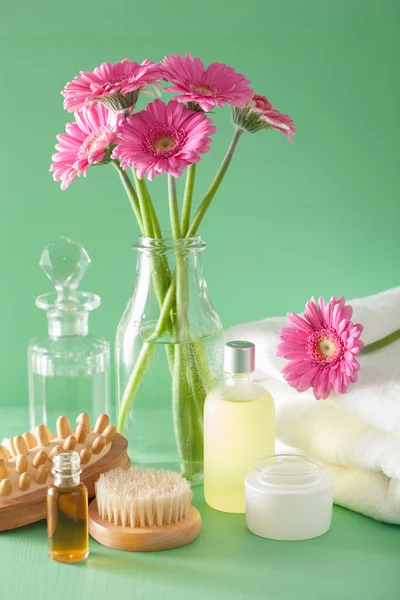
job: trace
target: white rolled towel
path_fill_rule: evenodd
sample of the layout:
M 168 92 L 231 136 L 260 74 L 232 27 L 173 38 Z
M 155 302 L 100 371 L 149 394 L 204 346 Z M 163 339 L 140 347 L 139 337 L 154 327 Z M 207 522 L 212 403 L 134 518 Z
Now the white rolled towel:
M 382 349 L 359 358 L 360 366 L 358 382 L 350 385 L 345 395 L 331 394 L 327 400 L 316 401 L 311 391 L 299 393 L 287 384 L 280 373 L 287 361 L 276 356 L 280 329 L 288 325 L 287 317 L 278 317 L 232 327 L 226 334 L 227 340 L 242 339 L 253 342 L 256 346 L 256 380 L 271 392 L 275 400 L 277 415 L 277 438 L 284 444 L 323 460 L 334 479 L 336 503 L 381 521 L 400 524 L 400 340 Z M 365 344 L 375 341 L 400 328 L 400 287 L 367 297 L 350 301 L 354 311 L 352 320 L 365 326 L 362 338 Z

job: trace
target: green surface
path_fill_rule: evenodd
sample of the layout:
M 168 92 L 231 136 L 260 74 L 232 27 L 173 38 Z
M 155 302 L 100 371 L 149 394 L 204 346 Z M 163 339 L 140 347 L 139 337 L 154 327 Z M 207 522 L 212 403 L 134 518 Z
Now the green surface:
M 324 537 L 302 542 L 277 542 L 256 537 L 247 530 L 244 516 L 222 514 L 208 508 L 199 489 L 194 502 L 201 512 L 203 520 L 203 531 L 197 541 L 185 548 L 150 554 L 126 553 L 105 548 L 93 540 L 90 541 L 90 557 L 84 565 L 60 565 L 47 558 L 47 543 L 45 522 L 25 527 L 23 531 L 0 533 L 1 575 L 2 589 L 12 591 L 13 598 L 31 600 L 103 599 L 114 598 L 153 600 L 246 600 L 250 599 L 265 600 L 396 600 L 399 596 L 399 532 L 395 526 L 383 525 L 335 506 L 331 530 Z
M 398 600 L 400 585 L 399 559 L 400 553 L 400 532 L 398 527 L 381 523 L 339 507 L 334 507 L 332 526 L 327 534 L 319 538 L 302 542 L 278 542 L 260 538 L 247 531 L 244 515 L 229 515 L 215 511 L 206 505 L 201 487 L 195 489 L 194 503 L 200 511 L 203 519 L 203 530 L 197 541 L 183 548 L 159 553 L 138 554 L 109 550 L 91 539 L 90 556 L 86 563 L 78 565 L 61 565 L 48 560 L 46 526 L 44 521 L 18 530 L 0 533 L 0 571 L 1 591 L 16 600 L 105 600 L 122 598 L 128 600 L 283 600 Z M 0 437 L 11 432 L 20 434 L 25 418 L 24 408 L 3 410 L 5 420 L 0 422 Z
M 90 70 L 104 60 L 117 61 L 124 57 L 160 59 L 166 53 L 190 51 L 207 62 L 224 61 L 248 75 L 256 91 L 267 95 L 274 105 L 294 118 L 299 132 L 292 147 L 277 131 L 243 137 L 230 172 L 201 231 L 210 248 L 203 257 L 211 296 L 226 328 L 235 323 L 301 309 L 311 295 L 358 297 L 399 284 L 398 119 L 399 2 L 395 0 L 258 0 L 237 6 L 220 0 L 153 2 L 99 1 L 37 2 L 3 0 L 0 5 L 1 117 L 0 171 L 1 333 L 0 358 L 0 435 L 15 433 L 27 428 L 26 351 L 28 339 L 45 331 L 45 316 L 33 305 L 36 295 L 50 288 L 37 264 L 43 245 L 64 234 L 85 244 L 93 260 L 83 288 L 100 294 L 104 305 L 91 316 L 94 332 L 112 337 L 131 289 L 134 273 L 134 256 L 129 247 L 138 234 L 130 208 L 113 167 L 93 169 L 85 180 L 76 181 L 63 193 L 47 172 L 56 136 L 71 117 L 62 110 L 60 90 L 80 69 Z M 218 514 L 205 507 L 199 490 L 195 500 L 204 517 L 204 533 L 192 547 L 160 554 L 141 556 L 112 552 L 93 543 L 91 559 L 85 566 L 59 566 L 47 560 L 44 524 L 0 535 L 0 579 L 3 592 L 16 599 L 79 598 L 207 599 L 238 598 L 337 600 L 393 600 L 399 597 L 399 530 L 336 508 L 332 529 L 324 538 L 304 543 L 276 543 L 258 539 L 246 531 L 243 518 Z M 231 136 L 228 108 L 214 114 L 219 132 L 198 171 L 197 204 L 209 184 Z M 167 218 L 166 181 L 161 177 L 150 185 L 159 211 Z M 10 411 L 9 405 L 21 405 L 21 411 Z

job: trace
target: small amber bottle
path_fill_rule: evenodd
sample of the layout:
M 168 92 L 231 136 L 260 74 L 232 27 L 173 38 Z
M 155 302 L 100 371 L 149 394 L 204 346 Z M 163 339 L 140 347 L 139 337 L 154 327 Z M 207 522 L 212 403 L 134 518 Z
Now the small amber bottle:
M 85 485 L 79 481 L 81 471 L 79 454 L 75 451 L 64 450 L 55 455 L 53 459 L 53 468 L 54 484 L 48 489 L 47 498 L 47 523 L 49 546 L 49 557 L 54 560 L 66 563 L 80 562 L 89 556 L 88 530 L 88 494 Z

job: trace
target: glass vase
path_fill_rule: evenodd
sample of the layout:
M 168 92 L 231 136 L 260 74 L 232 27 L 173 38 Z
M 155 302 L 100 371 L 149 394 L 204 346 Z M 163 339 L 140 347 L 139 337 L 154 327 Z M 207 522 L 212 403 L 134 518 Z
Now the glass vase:
M 223 357 L 224 337 L 221 323 L 210 301 L 202 268 L 201 253 L 206 247 L 200 236 L 186 239 L 157 239 L 140 237 L 135 247 L 138 255 L 134 289 L 118 326 L 116 338 L 116 360 L 118 428 L 128 439 L 130 456 L 134 464 L 142 466 L 156 466 L 179 471 L 194 484 L 203 482 L 203 410 L 206 394 L 223 378 Z

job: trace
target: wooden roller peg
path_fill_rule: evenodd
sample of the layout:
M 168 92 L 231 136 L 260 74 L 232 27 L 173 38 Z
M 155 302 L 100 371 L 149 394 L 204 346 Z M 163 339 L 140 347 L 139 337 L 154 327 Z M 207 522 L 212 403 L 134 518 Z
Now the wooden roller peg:
M 57 431 L 57 437 L 63 439 L 69 438 L 67 437 L 72 434 L 72 431 L 69 419 L 65 416 L 60 416 L 57 420 L 57 425 L 56 423 Z
M 47 446 L 50 442 L 51 441 L 49 437 L 47 429 L 45 425 L 41 424 L 36 427 L 36 435 L 38 442 L 40 446 Z
M 108 425 L 102 433 L 102 435 L 106 440 L 106 445 L 108 445 L 114 438 L 117 432 L 116 427 L 113 425 Z
M 9 496 L 12 492 L 12 484 L 10 480 L 8 479 L 4 479 L 0 484 L 0 494 L 3 496 Z
M 33 465 L 35 468 L 39 468 L 42 464 L 45 464 L 48 458 L 48 454 L 44 450 L 40 450 L 35 456 L 33 459 Z
M 103 436 L 99 435 L 93 442 L 91 447 L 93 454 L 100 454 L 104 448 L 106 444 L 106 440 Z
M 90 431 L 90 419 L 89 415 L 85 413 L 82 413 L 77 417 L 76 421 L 76 425 L 78 426 L 82 424 L 86 426 L 88 431 Z
M 69 435 L 65 441 L 63 445 L 63 449 L 66 450 L 73 450 L 76 448 L 77 444 L 77 440 L 74 435 Z
M 77 442 L 81 444 L 85 443 L 86 438 L 88 431 L 88 427 L 84 424 L 82 423 L 78 425 L 76 430 L 75 435 Z
M 56 436 L 57 435 L 53 435 L 53 434 L 50 430 L 48 426 L 45 425 L 46 430 L 48 434 L 49 439 L 50 441 L 54 439 Z
M 28 432 L 24 433 L 22 437 L 23 437 L 28 448 L 28 450 L 29 450 L 37 446 L 39 444 L 38 443 L 34 435 Z
M 8 470 L 7 461 L 6 461 L 2 458 L 0 458 L 0 479 L 6 479 L 8 476 Z
M 59 445 L 57 445 L 53 447 L 48 456 L 48 458 L 52 461 L 55 455 L 64 450 L 63 446 Z
M 11 458 L 11 456 L 8 450 L 8 449 L 1 445 L 0 446 L 0 460 L 4 460 L 6 464 L 7 463 L 9 458 Z
M 26 491 L 30 488 L 31 482 L 31 475 L 27 472 L 23 472 L 25 473 L 22 473 L 19 479 L 19 489 L 22 491 Z
M 23 436 L 18 435 L 13 438 L 13 441 L 14 447 L 18 455 L 27 455 L 28 453 L 28 448 Z
M 98 417 L 96 424 L 94 428 L 94 432 L 100 434 L 104 431 L 109 424 L 110 419 L 108 415 L 104 414 L 103 414 Z
M 41 485 L 45 484 L 49 475 L 49 468 L 45 465 L 41 465 L 38 469 L 35 480 L 39 485 Z
M 17 454 L 17 453 L 14 446 L 13 441 L 12 439 L 9 439 L 8 442 L 9 451 L 11 455 L 11 457 L 15 457 Z
M 80 453 L 81 465 L 83 465 L 87 464 L 90 460 L 92 456 L 92 452 L 91 448 L 86 447 L 82 449 Z
M 28 467 L 28 457 L 25 455 L 20 455 L 17 457 L 16 466 L 16 473 L 21 474 L 27 471 Z

